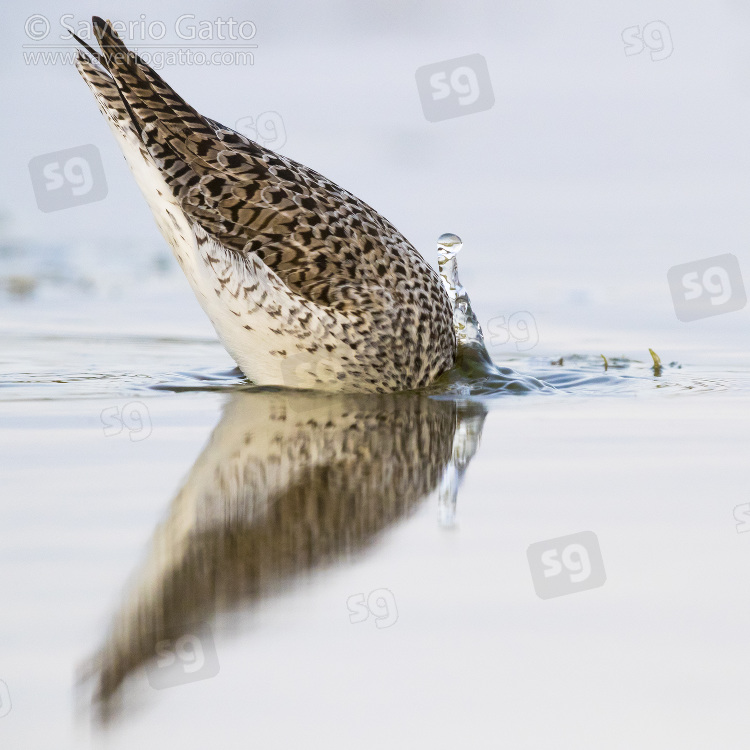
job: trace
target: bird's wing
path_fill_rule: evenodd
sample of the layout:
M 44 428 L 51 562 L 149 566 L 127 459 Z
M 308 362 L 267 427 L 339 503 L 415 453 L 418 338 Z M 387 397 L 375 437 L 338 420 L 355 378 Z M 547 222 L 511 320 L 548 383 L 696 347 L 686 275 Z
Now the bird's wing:
M 271 151 L 199 113 L 185 102 L 157 73 L 124 45 L 107 22 L 94 18 L 95 32 L 102 50 L 101 57 L 123 103 L 122 111 L 129 119 L 187 217 L 228 250 L 244 255 L 253 252 L 293 291 L 320 305 L 330 305 L 340 310 L 357 309 L 374 288 L 402 289 L 408 301 L 431 308 L 445 307 L 444 300 L 415 299 L 419 289 L 442 289 L 434 271 L 403 236 L 371 207 L 311 169 Z

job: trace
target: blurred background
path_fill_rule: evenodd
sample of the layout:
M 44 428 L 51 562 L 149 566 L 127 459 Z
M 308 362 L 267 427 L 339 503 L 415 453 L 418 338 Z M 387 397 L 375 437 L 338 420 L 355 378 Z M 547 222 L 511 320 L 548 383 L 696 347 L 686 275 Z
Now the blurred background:
M 326 175 L 375 207 L 402 231 L 431 263 L 436 261 L 435 240 L 442 232 L 457 232 L 465 241 L 460 268 L 496 358 L 522 353 L 561 355 L 579 352 L 644 355 L 650 346 L 668 360 L 680 356 L 698 363 L 738 356 L 746 340 L 748 309 L 684 323 L 677 318 L 666 275 L 671 267 L 731 252 L 748 275 L 750 222 L 749 71 L 750 8 L 742 3 L 647 2 L 499 3 L 414 2 L 216 3 L 211 5 L 123 0 L 115 5 L 39 2 L 7 8 L 0 35 L 0 71 L 7 113 L 0 123 L 0 180 L 0 325 L 6 327 L 153 329 L 214 336 L 154 223 L 103 117 L 69 60 L 74 43 L 65 35 L 65 24 L 90 37 L 91 13 L 134 25 L 121 36 L 152 59 L 162 75 L 199 112 L 252 135 L 254 127 L 264 143 Z M 99 153 L 106 186 L 103 196 L 44 212 L 37 206 L 32 159 L 92 144 Z M 487 61 L 479 105 L 435 122 L 428 120 L 417 84 L 416 70 L 471 55 Z M 246 22 L 235 40 L 222 40 L 219 19 Z M 252 55 L 234 57 L 237 44 Z M 166 55 L 184 49 L 181 62 Z

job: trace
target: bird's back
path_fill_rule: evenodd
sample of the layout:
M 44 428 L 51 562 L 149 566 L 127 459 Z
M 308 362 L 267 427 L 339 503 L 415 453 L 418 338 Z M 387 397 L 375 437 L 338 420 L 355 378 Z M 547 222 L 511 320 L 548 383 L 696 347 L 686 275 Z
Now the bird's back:
M 150 68 L 126 49 L 107 24 L 95 18 L 95 28 L 102 50 L 98 62 L 81 55 L 77 65 L 110 123 L 163 232 L 223 342 L 248 377 L 261 384 L 379 392 L 411 389 L 427 385 L 454 363 L 456 346 L 451 304 L 438 275 L 399 231 L 374 209 L 313 170 L 264 148 L 230 129 L 199 115 Z

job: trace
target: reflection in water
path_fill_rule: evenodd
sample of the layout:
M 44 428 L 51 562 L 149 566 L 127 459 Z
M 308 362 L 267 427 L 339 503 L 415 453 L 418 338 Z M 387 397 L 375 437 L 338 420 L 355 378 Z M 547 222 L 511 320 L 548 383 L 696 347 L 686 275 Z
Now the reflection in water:
M 106 722 L 117 713 L 122 683 L 134 669 L 153 661 L 159 641 L 180 639 L 218 612 L 239 609 L 272 595 L 300 575 L 369 547 L 384 529 L 409 515 L 429 493 L 440 486 L 440 515 L 442 522 L 451 525 L 459 482 L 478 445 L 485 414 L 482 404 L 433 399 L 420 394 L 346 395 L 268 390 L 230 397 L 221 420 L 170 507 L 166 520 L 157 527 L 145 562 L 135 576 L 105 640 L 86 671 L 95 682 L 96 717 Z

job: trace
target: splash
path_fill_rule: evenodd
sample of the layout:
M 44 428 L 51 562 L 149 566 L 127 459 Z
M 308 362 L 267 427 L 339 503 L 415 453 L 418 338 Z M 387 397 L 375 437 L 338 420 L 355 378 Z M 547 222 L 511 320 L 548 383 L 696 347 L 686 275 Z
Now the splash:
M 517 373 L 510 368 L 496 366 L 487 351 L 481 327 L 475 314 L 467 291 L 459 279 L 457 257 L 463 246 L 461 238 L 451 232 L 438 237 L 438 259 L 440 276 L 453 307 L 453 320 L 457 341 L 457 355 L 455 367 L 438 380 L 439 388 L 463 395 L 487 395 L 502 391 L 541 391 L 554 389 L 535 378 Z
M 463 246 L 462 240 L 457 235 L 448 233 L 438 237 L 439 270 L 441 279 L 453 307 L 453 321 L 457 342 L 456 366 L 438 380 L 434 392 L 461 396 L 488 395 L 508 390 L 519 391 L 551 390 L 549 386 L 531 377 L 521 375 L 508 368 L 499 367 L 493 363 L 486 349 L 482 330 L 474 311 L 467 291 L 459 279 L 457 257 Z M 451 458 L 443 471 L 438 493 L 438 522 L 443 528 L 450 529 L 456 526 L 456 509 L 458 492 L 468 465 L 478 447 L 486 411 L 479 403 L 468 401 L 459 408 Z
M 438 238 L 439 267 L 441 279 L 453 306 L 453 321 L 459 346 L 469 343 L 478 343 L 484 346 L 484 340 L 481 327 L 472 308 L 468 293 L 459 280 L 457 257 L 463 246 L 462 240 L 456 234 L 446 233 Z

